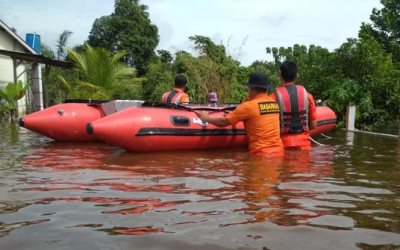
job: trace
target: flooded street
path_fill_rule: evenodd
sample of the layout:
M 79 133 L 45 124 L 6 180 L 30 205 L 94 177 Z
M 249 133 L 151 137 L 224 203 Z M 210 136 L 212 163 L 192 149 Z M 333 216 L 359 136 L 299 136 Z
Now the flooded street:
M 346 134 L 340 130 L 330 134 L 331 138 L 317 138 L 324 146 L 315 146 L 312 152 L 287 152 L 283 160 L 270 160 L 249 156 L 245 148 L 202 151 L 168 152 L 142 154 L 132 153 L 101 143 L 81 144 L 57 143 L 21 128 L 2 124 L 0 131 L 0 249 L 243 249 L 283 250 L 292 249 L 400 249 L 400 147 L 396 139 L 363 134 Z

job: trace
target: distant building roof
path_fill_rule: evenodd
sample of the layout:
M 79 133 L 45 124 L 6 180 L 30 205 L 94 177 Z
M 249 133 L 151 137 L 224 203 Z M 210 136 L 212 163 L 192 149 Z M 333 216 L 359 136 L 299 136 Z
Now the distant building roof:
M 36 54 L 36 52 L 20 37 L 8 26 L 0 19 L 0 27 L 6 31 L 12 37 L 23 47 L 29 52 L 33 54 Z
M 0 55 L 5 55 L 10 57 L 13 58 L 25 61 L 40 63 L 42 64 L 49 65 L 62 68 L 72 68 L 73 66 L 72 62 L 68 61 L 64 61 L 54 60 L 41 55 L 27 53 L 4 50 L 0 50 Z
M 32 62 L 40 63 L 53 66 L 64 68 L 69 68 L 73 67 L 72 63 L 68 61 L 60 61 L 51 59 L 38 54 L 19 36 L 8 26 L 0 19 L 0 28 L 4 29 L 11 37 L 15 40 L 25 49 L 27 53 L 13 51 L 5 50 L 1 50 L 0 48 L 0 55 L 4 55 L 17 59 Z

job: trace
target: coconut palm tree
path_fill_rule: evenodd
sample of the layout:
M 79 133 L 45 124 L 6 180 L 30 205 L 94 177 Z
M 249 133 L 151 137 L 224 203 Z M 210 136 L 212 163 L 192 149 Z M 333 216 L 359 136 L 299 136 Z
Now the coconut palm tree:
M 74 69 L 79 77 L 69 84 L 61 75 L 59 78 L 64 84 L 70 94 L 70 98 L 91 99 L 111 99 L 113 91 L 122 81 L 130 81 L 134 79 L 135 69 L 125 64 L 121 63 L 121 59 L 127 54 L 124 52 L 118 52 L 114 54 L 102 48 L 94 48 L 88 45 L 85 45 L 86 49 L 82 54 L 70 49 L 67 49 L 69 59 L 73 60 Z
M 67 42 L 72 33 L 72 32 L 68 30 L 64 30 L 60 35 L 58 40 L 57 41 L 57 49 L 56 53 L 57 55 L 57 59 L 60 60 L 65 59 L 65 50 Z

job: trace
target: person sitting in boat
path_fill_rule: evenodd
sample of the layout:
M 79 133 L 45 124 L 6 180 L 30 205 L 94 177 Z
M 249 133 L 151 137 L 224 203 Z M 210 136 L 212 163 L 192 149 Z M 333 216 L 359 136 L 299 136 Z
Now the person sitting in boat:
M 258 155 L 274 157 L 275 156 L 283 156 L 283 145 L 280 136 L 279 104 L 266 92 L 272 88 L 266 75 L 262 73 L 252 73 L 249 78 L 247 85 L 248 85 L 248 99 L 237 106 L 235 110 L 223 117 L 210 117 L 207 112 L 199 112 L 198 115 L 200 119 L 219 127 L 224 127 L 230 125 L 234 125 L 243 120 L 249 142 L 249 152 Z
M 177 75 L 175 78 L 175 85 L 174 89 L 163 94 L 162 98 L 162 102 L 167 103 L 172 103 L 177 104 L 188 103 L 190 102 L 189 95 L 184 91 L 187 91 L 188 87 L 187 86 L 187 78 L 183 75 Z
M 210 92 L 208 95 L 209 103 L 213 105 L 213 106 L 217 106 L 216 105 L 218 101 L 217 93 L 214 91 Z
M 278 101 L 280 107 L 281 131 L 281 137 L 285 149 L 311 150 L 311 143 L 309 134 L 309 130 L 316 127 L 316 122 L 317 116 L 316 111 L 316 107 L 313 96 L 309 93 L 306 90 L 303 86 L 295 84 L 295 81 L 297 77 L 297 65 L 291 61 L 284 61 L 280 67 L 280 77 L 282 84 L 282 86 L 276 88 L 275 92 L 277 103 Z

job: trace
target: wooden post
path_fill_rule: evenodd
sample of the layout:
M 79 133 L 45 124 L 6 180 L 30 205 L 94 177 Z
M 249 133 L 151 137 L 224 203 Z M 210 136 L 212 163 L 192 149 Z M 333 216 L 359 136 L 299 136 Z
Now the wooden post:
M 347 110 L 346 121 L 346 130 L 353 131 L 355 130 L 355 125 L 356 107 L 354 106 L 348 106 Z

